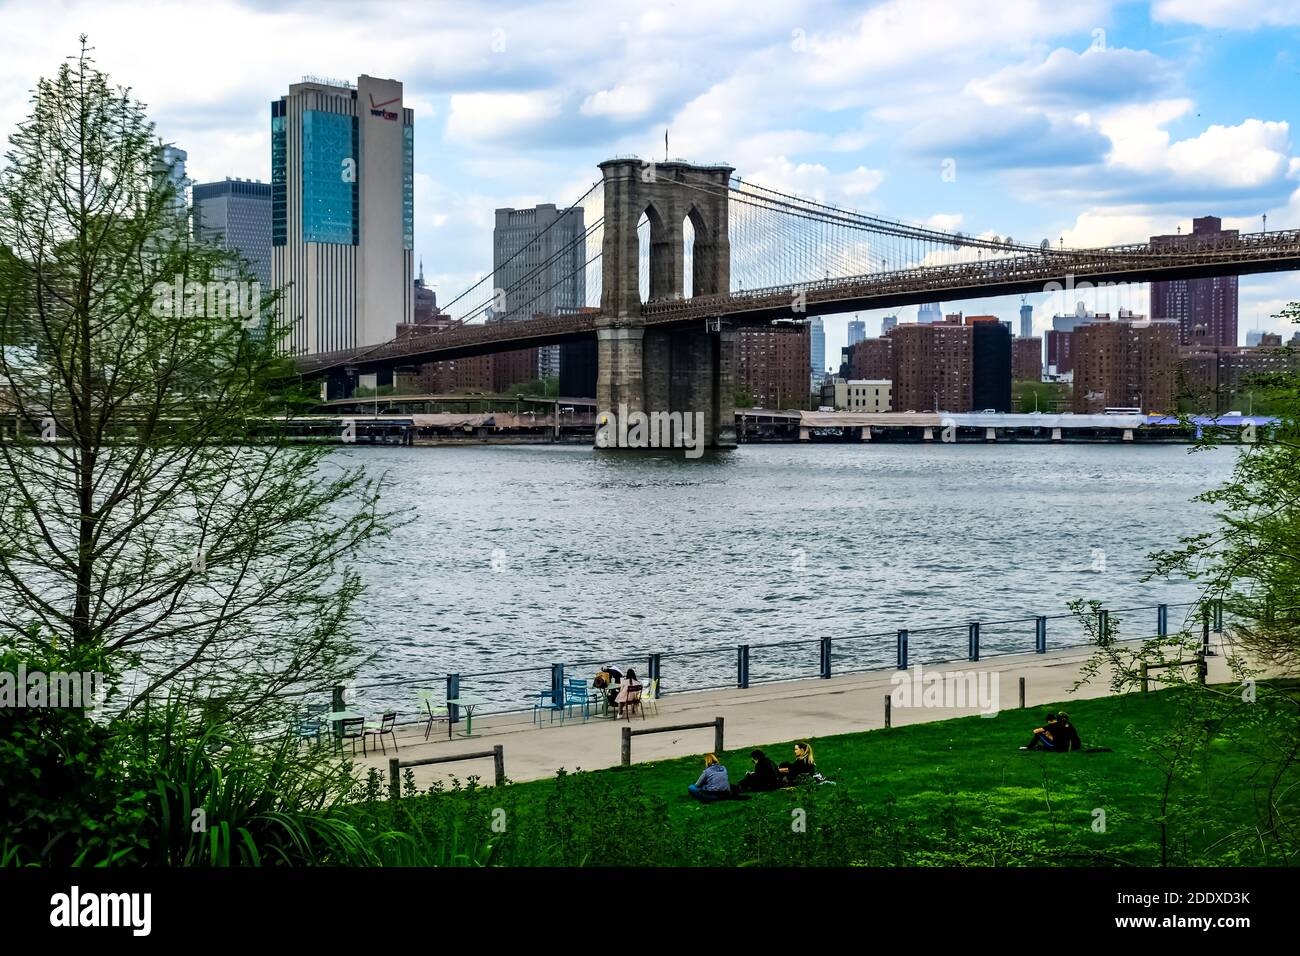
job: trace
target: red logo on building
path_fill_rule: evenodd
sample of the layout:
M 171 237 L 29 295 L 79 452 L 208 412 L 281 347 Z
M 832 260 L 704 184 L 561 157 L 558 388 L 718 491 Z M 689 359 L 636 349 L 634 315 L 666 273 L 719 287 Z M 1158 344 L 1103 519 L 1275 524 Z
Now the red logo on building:
M 373 98 L 373 94 L 370 94 L 371 115 L 378 116 L 390 121 L 397 121 L 398 115 L 396 112 L 388 111 L 382 108 L 391 104 L 400 102 L 401 96 L 380 103 L 376 103 Z

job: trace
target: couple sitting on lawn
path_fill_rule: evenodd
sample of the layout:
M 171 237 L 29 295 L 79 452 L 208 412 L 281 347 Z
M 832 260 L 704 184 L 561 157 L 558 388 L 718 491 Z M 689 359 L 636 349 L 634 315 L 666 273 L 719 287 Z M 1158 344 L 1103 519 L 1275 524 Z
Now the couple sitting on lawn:
M 726 769 L 714 753 L 705 755 L 705 769 L 696 782 L 687 788 L 693 798 L 706 802 L 737 797 L 744 792 L 761 792 L 792 786 L 805 777 L 824 783 L 824 778 L 817 772 L 811 745 L 807 742 L 800 742 L 794 746 L 794 760 L 777 766 L 758 748 L 750 753 L 754 768 L 744 776 L 738 784 L 732 785 Z

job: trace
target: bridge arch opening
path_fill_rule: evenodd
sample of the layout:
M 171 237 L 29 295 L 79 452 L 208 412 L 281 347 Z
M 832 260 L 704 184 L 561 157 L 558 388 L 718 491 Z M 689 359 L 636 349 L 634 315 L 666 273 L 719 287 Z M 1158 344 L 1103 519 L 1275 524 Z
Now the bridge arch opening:
M 694 293 L 693 280 L 694 252 L 696 237 L 695 227 L 689 214 L 684 220 L 682 225 L 683 247 L 683 261 L 682 298 L 687 299 L 693 298 Z
M 712 247 L 710 241 L 708 225 L 704 217 L 696 206 L 692 205 L 682 222 L 683 242 L 683 298 L 690 298 L 707 291 L 704 285 L 710 264 L 709 259 Z
M 637 225 L 639 300 L 643 304 L 650 300 L 673 296 L 672 253 L 672 242 L 664 219 L 654 204 L 650 202 L 643 210 Z

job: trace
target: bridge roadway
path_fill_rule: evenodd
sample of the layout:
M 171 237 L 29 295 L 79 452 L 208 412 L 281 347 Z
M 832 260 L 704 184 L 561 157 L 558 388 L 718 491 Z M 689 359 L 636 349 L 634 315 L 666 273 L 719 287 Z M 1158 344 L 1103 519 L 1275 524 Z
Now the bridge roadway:
M 801 320 L 820 314 L 890 308 L 919 303 L 1084 288 L 1094 285 L 1300 270 L 1300 229 L 1213 240 L 1194 250 L 1164 253 L 1142 244 L 1087 250 L 1044 250 L 1036 254 L 941 265 L 708 296 L 652 300 L 644 304 L 636 321 L 648 327 L 682 326 L 703 319 L 724 318 L 732 325 L 764 325 L 780 319 Z M 512 321 L 469 325 L 426 335 L 415 335 L 369 347 L 298 357 L 296 363 L 300 373 L 312 377 L 347 368 L 362 373 L 388 368 L 592 338 L 606 319 L 596 311 Z

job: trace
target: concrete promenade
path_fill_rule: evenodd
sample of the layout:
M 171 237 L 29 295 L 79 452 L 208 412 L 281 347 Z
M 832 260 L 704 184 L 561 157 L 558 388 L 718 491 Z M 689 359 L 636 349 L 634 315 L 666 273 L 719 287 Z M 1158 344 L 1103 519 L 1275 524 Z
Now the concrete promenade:
M 735 749 L 883 728 L 885 696 L 890 695 L 897 670 L 883 670 L 826 679 L 806 679 L 758 685 L 749 688 L 669 694 L 659 700 L 657 716 L 652 705 L 646 718 L 631 716 L 631 724 L 639 729 L 724 719 L 726 748 Z M 516 782 L 552 777 L 558 768 L 592 770 L 618 766 L 621 761 L 621 728 L 627 720 L 594 715 L 585 722 L 577 709 L 572 718 L 550 722 L 544 713 L 540 729 L 527 714 L 502 715 L 473 720 L 474 737 L 448 736 L 445 722 L 437 724 L 426 743 L 423 725 L 398 728 L 399 759 L 409 760 L 488 750 L 503 744 L 507 778 Z M 1072 689 L 1091 650 L 1083 647 L 1047 653 L 999 656 L 973 663 L 962 662 L 924 667 L 924 672 L 983 674 L 990 689 L 996 674 L 999 710 L 1011 710 L 1019 707 L 1019 677 L 1026 677 L 1026 734 L 1043 717 L 1038 712 L 1045 704 L 1108 696 L 1109 676 L 1103 673 L 1076 692 Z M 708 728 L 632 738 L 632 761 L 636 763 L 703 754 L 713 748 L 713 730 Z M 477 775 L 485 786 L 493 782 L 493 762 L 487 759 L 414 767 L 415 781 L 423 788 L 435 781 Z M 892 707 L 892 727 L 979 714 L 979 705 L 965 707 L 901 706 L 897 698 Z M 358 746 L 356 759 L 363 773 L 369 765 L 380 769 L 386 781 L 393 744 L 387 740 L 388 753 L 363 756 Z M 1221 653 L 1209 658 L 1209 681 L 1225 682 L 1231 678 Z M 787 756 L 784 745 L 772 754 L 780 760 Z M 464 716 L 454 730 L 464 730 Z

